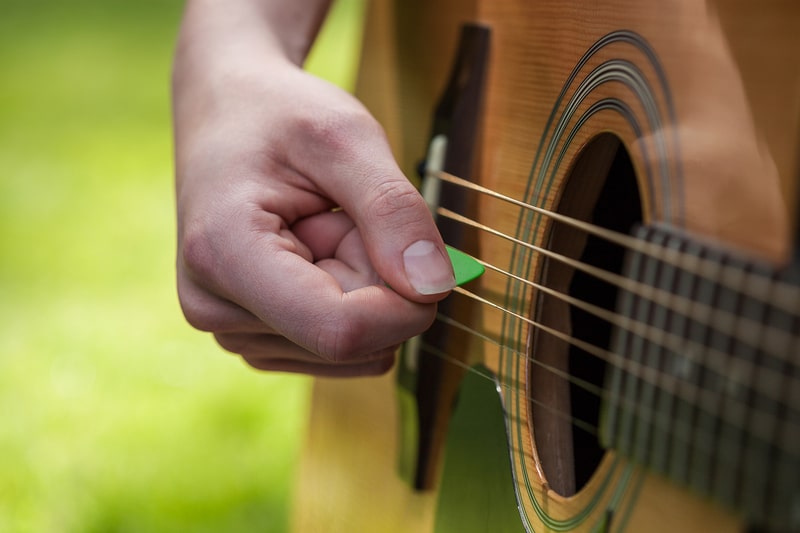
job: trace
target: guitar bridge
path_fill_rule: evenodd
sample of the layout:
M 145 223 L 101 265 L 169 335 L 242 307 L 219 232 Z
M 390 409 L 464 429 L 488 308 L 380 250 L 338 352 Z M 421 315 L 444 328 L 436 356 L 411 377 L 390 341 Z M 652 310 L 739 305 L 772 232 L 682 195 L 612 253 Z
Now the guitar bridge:
M 398 393 L 401 417 L 399 462 L 401 475 L 418 490 L 434 488 L 440 467 L 440 460 L 449 422 L 465 368 L 440 358 L 442 353 L 466 365 L 470 340 L 464 332 L 445 327 L 438 320 L 427 332 L 407 343 L 401 353 L 398 375 Z M 425 167 L 425 176 L 422 187 L 423 195 L 434 213 L 439 206 L 463 212 L 470 212 L 465 191 L 440 181 L 435 175 L 438 171 L 447 171 L 467 178 L 471 176 L 473 148 L 477 134 L 478 119 L 488 55 L 489 29 L 478 25 L 465 25 L 462 29 L 455 62 L 447 86 L 435 112 L 431 145 Z M 475 247 L 473 236 L 452 221 L 443 219 L 436 222 L 446 243 L 459 250 L 469 251 Z M 439 303 L 439 313 L 469 321 L 466 317 L 473 309 L 469 306 L 455 306 L 451 296 Z

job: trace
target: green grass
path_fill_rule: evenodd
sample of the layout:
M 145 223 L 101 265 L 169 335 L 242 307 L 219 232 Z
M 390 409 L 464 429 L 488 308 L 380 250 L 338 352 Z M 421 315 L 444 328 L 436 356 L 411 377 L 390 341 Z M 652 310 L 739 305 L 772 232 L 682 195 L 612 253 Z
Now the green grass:
M 4 1 L 0 21 L 0 532 L 248 531 L 285 531 L 293 472 L 303 437 L 309 380 L 302 377 L 257 373 L 217 347 L 210 336 L 192 330 L 182 319 L 174 289 L 174 225 L 168 83 L 172 47 L 182 5 L 177 1 Z M 361 0 L 344 0 L 332 17 L 328 44 L 316 51 L 309 68 L 347 87 L 351 83 Z

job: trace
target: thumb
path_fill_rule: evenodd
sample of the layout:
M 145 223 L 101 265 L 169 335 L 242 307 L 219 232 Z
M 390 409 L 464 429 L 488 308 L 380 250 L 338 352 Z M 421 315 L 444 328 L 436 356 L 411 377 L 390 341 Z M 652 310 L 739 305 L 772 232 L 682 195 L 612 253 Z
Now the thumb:
M 445 294 L 456 285 L 452 266 L 441 237 L 425 201 L 415 188 L 396 167 L 377 171 L 369 178 L 371 187 L 361 197 L 361 201 L 345 207 L 358 225 L 374 267 L 378 273 L 395 291 L 412 300 L 423 302 L 435 301 L 441 298 L 432 296 Z
M 311 179 L 326 195 L 343 208 L 356 224 L 362 236 L 371 262 L 382 279 L 401 295 L 410 300 L 422 303 L 431 303 L 439 300 L 455 287 L 453 268 L 441 237 L 426 202 L 397 166 L 385 135 L 379 124 L 367 112 L 350 115 L 349 120 L 342 120 L 341 114 L 332 128 L 315 129 L 316 139 L 310 140 L 315 149 L 306 151 L 300 162 L 303 174 Z

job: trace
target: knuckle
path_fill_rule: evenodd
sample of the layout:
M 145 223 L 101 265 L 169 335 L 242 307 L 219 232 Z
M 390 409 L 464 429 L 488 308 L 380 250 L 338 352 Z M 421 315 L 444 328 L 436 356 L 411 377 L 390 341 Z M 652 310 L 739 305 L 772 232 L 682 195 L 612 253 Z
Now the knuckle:
M 298 117 L 295 125 L 301 138 L 305 140 L 308 146 L 314 146 L 325 154 L 332 154 L 337 155 L 343 152 L 347 153 L 355 150 L 358 144 L 377 134 L 383 135 L 383 130 L 377 122 L 366 109 L 358 105 L 342 107 L 327 108 L 321 111 L 318 109 L 310 110 Z
M 208 279 L 212 278 L 215 270 L 216 262 L 213 240 L 202 224 L 196 223 L 190 226 L 184 233 L 181 242 L 179 258 L 189 274 L 200 279 Z
M 199 331 L 208 332 L 213 332 L 221 329 L 219 321 L 214 317 L 206 313 L 192 309 L 183 308 L 184 316 L 188 324 Z
M 369 193 L 368 203 L 371 207 L 373 216 L 380 220 L 389 219 L 396 223 L 396 219 L 401 216 L 405 218 L 418 217 L 421 210 L 423 200 L 417 191 L 409 183 L 398 180 L 383 180 L 376 183 Z M 403 220 L 403 222 L 412 222 L 412 220 Z
M 239 354 L 248 365 L 254 369 L 262 371 L 292 371 L 292 369 L 287 367 L 286 363 L 282 361 L 277 361 L 256 357 L 252 357 L 245 354 Z
M 361 354 L 364 329 L 361 325 L 351 319 L 345 321 L 340 318 L 317 329 L 314 344 L 316 351 L 322 358 L 332 362 L 343 362 L 352 360 Z
M 184 317 L 190 326 L 200 331 L 210 332 L 215 330 L 213 320 L 205 313 L 198 309 L 186 303 L 186 297 L 180 296 L 180 302 Z
M 249 340 L 240 335 L 232 334 L 225 334 L 219 333 L 214 335 L 216 342 L 225 350 L 232 353 L 241 354 L 246 350 Z
M 367 372 L 363 375 L 376 376 L 385 374 L 393 367 L 395 360 L 395 355 L 396 349 L 393 349 L 388 355 L 372 363 L 367 368 Z
M 221 319 L 215 311 L 200 298 L 191 293 L 189 290 L 183 290 L 179 286 L 179 302 L 184 316 L 189 325 L 200 331 L 213 332 L 222 329 L 222 323 Z

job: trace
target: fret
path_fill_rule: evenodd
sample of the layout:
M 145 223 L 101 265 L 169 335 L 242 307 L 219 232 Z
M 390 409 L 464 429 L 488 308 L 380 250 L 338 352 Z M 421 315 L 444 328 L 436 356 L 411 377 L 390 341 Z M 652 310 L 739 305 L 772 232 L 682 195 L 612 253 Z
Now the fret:
M 651 450 L 652 458 L 650 462 L 654 470 L 663 473 L 668 470 L 670 448 L 670 437 L 675 431 L 677 419 L 674 415 L 676 394 L 671 394 L 663 384 L 664 379 L 660 379 L 655 402 L 655 408 L 663 423 L 653 424 L 653 434 Z M 663 265 L 664 276 L 661 284 L 673 288 L 676 294 L 685 297 L 689 294 L 685 286 L 688 281 L 686 276 L 682 276 L 683 272 L 673 265 Z M 675 336 L 681 336 L 686 323 L 685 317 L 661 306 L 663 318 L 661 327 L 658 323 L 654 325 Z M 668 350 L 663 346 L 658 349 L 660 362 L 659 367 L 661 376 L 674 376 L 676 370 L 674 362 L 678 358 L 669 356 Z M 665 238 L 663 245 L 667 248 L 682 252 L 684 247 L 682 241 L 674 238 Z M 663 340 L 659 338 L 655 341 L 663 345 Z
M 693 406 L 693 417 L 694 423 L 692 440 L 682 446 L 687 446 L 694 442 L 694 449 L 689 448 L 690 454 L 689 466 L 687 483 L 698 492 L 707 494 L 712 473 L 711 449 L 716 428 L 716 416 L 707 410 L 698 408 L 699 400 L 695 394 L 695 402 Z M 710 325 L 715 318 L 714 305 L 719 303 L 720 295 L 720 287 L 718 283 L 711 280 L 718 278 L 718 270 L 712 279 L 701 278 L 698 293 L 694 295 L 696 300 L 708 303 L 708 314 L 699 326 L 702 333 L 698 339 L 698 346 L 708 346 L 719 348 L 712 343 L 721 341 L 714 334 L 715 330 Z M 719 408 L 720 401 L 718 393 L 719 389 L 716 385 L 718 374 L 708 367 L 708 356 L 705 350 L 700 349 L 693 355 L 697 363 L 698 371 L 696 385 L 697 389 L 714 395 L 717 409 Z M 703 257 L 716 265 L 720 265 L 722 257 L 717 251 L 707 250 Z M 698 444 L 706 448 L 706 453 L 698 453 Z
M 725 466 L 738 463 L 750 457 L 743 453 L 745 434 L 744 429 L 747 425 L 748 412 L 746 405 L 759 406 L 756 400 L 764 396 L 754 394 L 753 385 L 754 375 L 757 371 L 757 351 L 755 347 L 763 334 L 763 326 L 766 310 L 765 302 L 739 296 L 738 302 L 737 316 L 748 318 L 762 326 L 757 333 L 757 338 L 747 343 L 734 343 L 730 340 L 730 370 L 724 389 L 725 400 L 734 399 L 741 401 L 724 401 L 723 410 L 723 420 L 738 420 L 742 422 L 739 426 L 728 422 L 721 423 L 717 464 L 712 491 L 720 501 L 728 505 L 735 505 L 740 476 L 748 480 L 748 491 L 755 492 L 756 498 L 744 498 L 755 507 L 765 489 L 765 480 L 764 471 L 749 473 Z M 747 279 L 754 276 L 749 272 L 749 267 L 744 267 L 739 283 L 747 283 Z M 761 443 L 754 442 L 746 449 L 752 449 Z M 774 407 L 768 407 L 765 412 L 775 412 Z M 774 418 L 768 417 L 763 419 L 774 423 Z M 758 278 L 767 274 L 763 272 L 759 272 Z M 753 509 L 753 512 L 761 512 L 761 509 Z
M 788 273 L 778 272 L 663 229 L 650 227 L 637 230 L 636 237 L 664 248 L 682 251 L 687 258 L 678 266 L 634 253 L 627 258 L 625 276 L 652 288 L 636 295 L 620 290 L 617 311 L 628 318 L 612 335 L 612 352 L 623 357 L 623 362 L 608 369 L 600 432 L 603 444 L 631 459 L 745 514 L 761 523 L 792 524 L 791 512 L 800 512 L 800 391 L 788 384 L 800 379 L 797 357 L 800 347 L 797 335 L 799 309 L 794 312 L 774 306 L 775 291 L 791 282 Z M 690 302 L 704 312 L 687 314 L 675 309 L 670 301 L 653 303 L 648 292 L 663 291 Z M 635 321 L 663 332 L 648 337 L 630 332 Z M 716 270 L 698 276 L 694 261 L 716 264 Z M 666 341 L 667 337 L 687 339 L 683 349 Z M 727 273 L 723 282 L 717 274 L 724 269 Z M 763 294 L 754 293 L 753 287 L 764 288 Z
M 628 385 L 625 398 L 637 398 L 637 402 L 633 404 L 635 408 L 635 417 L 633 421 L 630 442 L 631 456 L 640 462 L 647 463 L 646 448 L 641 445 L 642 437 L 651 421 L 645 410 L 647 406 L 642 399 L 651 395 L 653 385 L 639 378 L 628 379 Z M 642 335 L 633 335 L 628 358 L 644 368 L 650 369 L 645 352 L 648 346 Z M 648 256 L 643 259 L 641 280 L 649 287 L 655 286 L 658 264 L 654 258 Z M 634 318 L 637 322 L 650 323 L 654 309 L 654 304 L 648 297 L 638 299 L 637 310 Z
M 637 351 L 642 350 L 642 362 L 645 367 L 659 369 L 664 345 L 663 334 L 667 319 L 667 309 L 661 305 L 650 303 L 647 316 L 643 316 L 643 321 L 652 325 L 659 329 L 653 340 L 648 342 L 642 336 L 637 336 Z M 653 426 L 665 427 L 668 418 L 662 416 L 662 411 L 655 411 L 660 418 L 657 424 L 646 417 L 640 417 L 635 437 L 634 449 L 636 450 L 635 458 L 644 464 L 655 464 L 651 456 L 653 447 L 658 441 L 651 438 L 653 431 Z M 668 266 L 654 258 L 648 258 L 646 274 L 643 280 L 649 287 L 671 287 L 673 274 Z M 656 383 L 642 381 L 638 404 L 642 410 L 655 404 L 656 391 L 657 387 L 662 388 L 662 375 L 659 371 Z M 651 238 L 655 244 L 666 246 L 666 235 L 655 235 Z
M 698 366 L 695 362 L 695 358 L 686 348 L 685 353 L 675 353 L 667 365 L 668 373 L 676 377 L 678 384 L 675 392 L 676 404 L 672 435 L 669 448 L 669 468 L 664 472 L 673 479 L 685 482 L 688 478 L 689 457 L 688 448 L 683 443 L 690 442 L 693 434 L 694 411 L 692 403 L 686 400 L 694 395 L 693 385 L 697 380 Z M 704 254 L 700 246 L 691 242 L 683 244 L 684 251 L 687 252 L 682 261 L 682 268 L 679 275 L 680 280 L 676 292 L 681 297 L 689 298 L 699 290 L 701 280 L 696 273 L 696 265 Z M 680 313 L 674 313 L 675 332 L 685 338 L 700 344 L 704 335 L 703 327 L 696 321 L 691 321 Z M 667 390 L 663 394 L 670 395 Z
M 793 340 L 788 343 L 787 353 L 794 354 L 794 358 L 784 360 L 782 366 L 784 381 L 779 390 L 779 408 L 777 418 L 788 423 L 776 427 L 775 440 L 780 449 L 796 449 L 800 443 L 788 428 L 792 426 L 796 428 L 800 426 L 800 392 L 794 387 L 789 386 L 790 381 L 800 379 L 800 362 L 797 357 L 800 352 L 800 338 L 797 333 L 800 329 L 800 313 L 792 316 L 787 313 L 775 311 L 774 322 L 785 326 L 787 330 L 793 332 Z M 769 507 L 768 512 L 774 515 L 782 515 L 787 509 L 792 510 L 795 528 L 800 522 L 800 476 L 797 457 L 778 453 L 769 470 L 772 481 L 772 488 L 768 496 Z
M 626 372 L 619 370 L 620 366 L 615 366 L 616 371 L 610 372 L 610 376 L 607 380 L 605 403 L 614 408 L 602 409 L 603 415 L 607 417 L 606 423 L 601 423 L 600 434 L 601 443 L 606 447 L 615 449 L 623 455 L 628 456 L 632 455 L 631 442 L 631 437 L 633 429 L 634 417 L 630 412 L 630 406 L 637 406 L 636 402 L 626 405 L 624 400 L 636 396 L 637 380 Z M 622 326 L 613 332 L 612 346 L 618 346 L 617 354 L 636 353 L 632 351 L 634 336 L 626 322 L 638 319 L 639 307 L 645 304 L 637 299 L 632 292 L 623 290 L 620 294 L 619 302 L 620 315 L 623 321 Z M 638 254 L 628 256 L 627 260 L 626 271 L 637 277 L 641 276 L 644 270 L 643 257 Z M 622 359 L 621 366 L 625 365 L 627 359 Z

